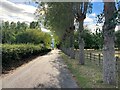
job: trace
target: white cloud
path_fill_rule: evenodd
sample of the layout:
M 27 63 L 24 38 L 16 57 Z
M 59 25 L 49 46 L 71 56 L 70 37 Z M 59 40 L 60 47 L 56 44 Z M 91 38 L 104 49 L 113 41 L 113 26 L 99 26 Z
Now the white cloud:
M 20 8 L 25 10 L 22 12 L 31 13 L 32 13 L 36 11 L 36 7 L 30 5 L 20 4 L 16 4 L 20 7 L 22 7 Z
M 22 4 L 17 3 L 16 5 L 15 3 L 5 0 L 1 0 L 0 3 L 1 3 L 0 14 L 0 20 L 8 21 L 12 21 L 16 22 L 19 21 L 24 22 L 22 21 L 29 22 L 34 21 L 35 20 L 35 16 L 34 13 L 36 9 L 36 7 L 30 5 Z
M 96 26 L 96 17 L 95 19 L 96 15 L 97 14 L 93 13 L 88 15 L 87 13 L 86 19 L 84 21 L 84 25 L 88 27 L 87 28 L 91 30 L 91 32 L 95 32 L 95 29 L 99 27 L 100 26 Z
M 118 26 L 116 26 L 115 31 L 116 31 L 120 30 L 120 25 Z
M 86 20 L 85 18 L 84 23 L 95 23 L 96 21 L 96 14 L 94 13 L 90 14 L 87 14 L 86 16 Z
M 19 3 L 30 2 L 32 1 L 30 0 L 7 0 L 9 1 L 17 3 L 18 2 Z
M 95 32 L 98 27 L 101 31 L 102 29 L 102 25 L 96 26 L 96 24 L 92 24 L 87 26 L 89 30 L 90 28 L 91 32 Z
M 103 0 L 93 0 L 90 2 L 103 2 Z
M 94 13 L 90 14 L 90 17 L 96 17 L 96 15 L 97 14 Z
M 40 29 L 44 32 L 49 32 L 51 31 L 44 28 L 42 28 Z
M 97 24 L 99 25 L 97 26 L 96 27 L 97 22 L 96 24 L 96 17 L 95 19 L 96 15 L 97 14 L 93 13 L 88 15 L 87 15 L 86 19 L 84 21 L 84 26 L 88 26 L 86 27 L 92 31 L 90 32 L 96 32 L 94 31 L 98 28 L 100 28 L 101 31 L 102 29 L 102 27 L 104 23 Z M 120 25 L 118 26 L 116 26 L 115 31 L 120 30 Z
M 93 19 L 88 17 L 85 17 L 87 18 L 83 21 L 86 23 L 94 22 L 93 21 Z

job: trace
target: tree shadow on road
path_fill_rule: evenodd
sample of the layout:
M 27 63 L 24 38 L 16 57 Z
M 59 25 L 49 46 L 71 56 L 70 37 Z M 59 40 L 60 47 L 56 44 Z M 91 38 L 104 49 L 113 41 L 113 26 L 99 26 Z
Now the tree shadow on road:
M 49 82 L 47 82 L 43 84 L 42 83 L 36 86 L 35 88 L 78 88 L 78 84 L 77 86 L 76 82 L 72 76 L 72 75 L 68 69 L 67 68 L 67 67 L 64 62 L 62 58 L 60 56 L 58 57 L 54 60 L 49 62 L 52 64 L 54 70 L 55 68 L 59 74 L 55 75 L 51 74 L 48 73 L 48 74 L 50 77 L 50 78 Z M 59 51 L 58 53 L 60 53 Z

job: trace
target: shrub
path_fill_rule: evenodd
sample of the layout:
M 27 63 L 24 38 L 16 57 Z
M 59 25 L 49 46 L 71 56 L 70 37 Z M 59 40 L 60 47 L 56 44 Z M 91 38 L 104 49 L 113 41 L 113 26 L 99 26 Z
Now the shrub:
M 38 44 L 42 44 L 47 47 L 50 47 L 51 43 L 50 45 L 51 41 L 51 37 L 50 34 L 42 32 L 43 31 L 39 30 L 29 29 L 31 30 L 27 30 L 23 32 L 17 34 L 16 37 L 16 43 L 20 43 L 18 44 L 23 43 L 21 44 L 25 43 L 23 44 L 29 43 Z
M 31 56 L 31 55 L 35 55 L 44 53 L 50 51 L 50 50 L 46 48 L 41 46 L 41 45 L 27 44 L 16 44 L 18 45 L 14 44 L 15 45 L 11 44 L 13 45 L 7 44 L 3 44 L 2 47 L 2 65 L 3 67 L 7 67 L 11 66 L 11 64 L 19 63 L 21 61 L 25 59 L 23 58 L 27 58 Z

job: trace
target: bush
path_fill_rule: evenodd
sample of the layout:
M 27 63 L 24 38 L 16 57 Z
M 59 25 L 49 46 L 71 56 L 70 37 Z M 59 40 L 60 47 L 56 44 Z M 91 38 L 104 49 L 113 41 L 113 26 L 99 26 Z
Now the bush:
M 42 44 L 47 47 L 50 47 L 51 43 L 51 38 L 50 34 L 42 32 L 43 31 L 39 30 L 29 29 L 31 30 L 27 30 L 23 32 L 17 34 L 16 37 L 16 43 L 20 43 L 18 44 L 23 43 L 21 44 L 25 43 L 23 44 L 29 43 L 38 44 Z
M 31 56 L 32 55 L 42 54 L 51 50 L 44 47 L 40 46 L 42 45 L 27 44 L 19 44 L 17 45 L 13 44 L 15 45 L 11 44 L 13 45 L 7 44 L 3 44 L 2 47 L 2 63 L 3 69 L 5 67 L 9 67 L 12 65 L 10 64 L 15 64 L 20 62 L 21 61 L 25 59 L 23 58 L 27 58 Z

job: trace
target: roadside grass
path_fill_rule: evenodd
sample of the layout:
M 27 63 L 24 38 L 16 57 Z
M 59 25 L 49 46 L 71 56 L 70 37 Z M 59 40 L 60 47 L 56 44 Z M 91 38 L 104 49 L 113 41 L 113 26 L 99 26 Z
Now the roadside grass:
M 61 53 L 61 55 L 64 61 L 68 67 L 68 68 L 71 72 L 73 75 L 73 76 L 75 79 L 80 88 L 115 88 L 115 86 L 111 85 L 110 85 L 103 83 L 102 78 L 102 72 L 100 67 L 93 64 L 94 63 L 88 62 L 90 61 L 86 59 L 86 61 L 85 65 L 80 65 L 78 60 L 72 59 L 71 59 L 66 55 L 63 53 Z

